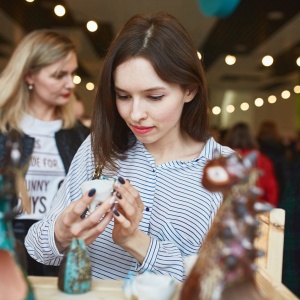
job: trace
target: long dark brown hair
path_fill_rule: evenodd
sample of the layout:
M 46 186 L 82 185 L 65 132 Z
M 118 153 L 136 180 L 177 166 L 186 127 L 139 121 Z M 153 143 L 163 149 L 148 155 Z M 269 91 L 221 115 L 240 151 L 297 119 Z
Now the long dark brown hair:
M 184 89 L 189 87 L 196 88 L 198 91 L 193 100 L 185 104 L 181 116 L 181 128 L 197 141 L 206 141 L 208 137 L 208 102 L 207 87 L 203 67 L 197 55 L 197 50 L 185 28 L 172 16 L 163 12 L 151 14 L 138 14 L 129 19 L 113 41 L 106 56 L 103 66 L 94 105 L 91 129 L 92 147 L 96 165 L 97 164 L 115 167 L 114 159 L 124 159 L 126 150 L 133 146 L 136 140 L 129 139 L 130 130 L 117 111 L 113 77 L 114 70 L 121 64 L 131 58 L 140 57 L 147 59 L 152 65 L 159 77 L 166 82 L 178 84 Z

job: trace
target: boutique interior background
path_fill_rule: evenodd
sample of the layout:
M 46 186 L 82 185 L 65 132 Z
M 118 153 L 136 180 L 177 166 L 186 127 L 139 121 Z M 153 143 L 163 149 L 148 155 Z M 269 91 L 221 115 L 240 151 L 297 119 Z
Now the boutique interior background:
M 4 67 L 16 44 L 26 32 L 40 28 L 50 28 L 67 34 L 77 45 L 80 66 L 78 71 L 81 81 L 77 87 L 77 92 L 84 102 L 87 114 L 90 114 L 99 73 L 105 52 L 110 42 L 124 22 L 135 13 L 162 10 L 169 12 L 178 18 L 190 33 L 202 56 L 208 79 L 211 108 L 220 107 L 221 113 L 212 116 L 212 124 L 224 128 L 239 120 L 245 120 L 256 130 L 261 120 L 272 119 L 277 121 L 283 133 L 291 133 L 300 128 L 300 102 L 300 0 L 241 0 L 235 10 L 225 18 L 207 15 L 199 4 L 201 0 L 63 0 L 0 0 L 0 70 Z M 274 61 L 270 67 L 262 66 L 262 57 L 272 54 Z M 98 29 L 94 32 L 88 32 L 86 25 L 89 20 L 97 21 Z M 60 17 L 54 14 L 55 5 L 64 5 L 66 13 Z M 236 56 L 236 63 L 228 66 L 224 60 L 227 54 Z M 258 108 L 254 103 L 256 98 L 262 98 L 265 103 Z M 267 100 L 270 95 L 276 96 L 277 101 L 271 104 Z M 240 106 L 244 102 L 249 104 L 248 110 L 242 110 Z M 93 83 L 95 88 L 87 91 L 86 84 Z M 227 112 L 228 105 L 233 105 L 235 109 L 232 113 Z M 248 108 L 244 103 L 243 109 Z

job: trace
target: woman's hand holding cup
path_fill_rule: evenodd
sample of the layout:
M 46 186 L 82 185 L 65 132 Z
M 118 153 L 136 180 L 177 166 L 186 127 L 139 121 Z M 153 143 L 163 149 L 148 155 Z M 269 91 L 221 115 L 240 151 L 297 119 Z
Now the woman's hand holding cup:
M 96 189 L 94 187 L 88 191 L 78 200 L 71 203 L 58 217 L 54 226 L 55 241 L 59 252 L 63 252 L 70 244 L 73 237 L 84 239 L 86 245 L 91 244 L 104 230 L 112 218 L 113 217 L 113 213 L 111 209 L 112 205 L 110 192 L 108 197 L 104 200 L 102 204 L 94 208 L 93 202 L 96 195 Z M 82 219 L 81 216 L 88 206 L 93 206 L 93 210 L 86 218 Z

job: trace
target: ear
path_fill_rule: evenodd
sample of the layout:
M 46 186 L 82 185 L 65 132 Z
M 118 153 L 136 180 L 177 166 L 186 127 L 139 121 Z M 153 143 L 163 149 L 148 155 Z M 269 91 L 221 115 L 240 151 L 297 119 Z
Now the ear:
M 198 91 L 198 87 L 194 86 L 192 86 L 188 87 L 185 91 L 185 101 L 184 101 L 185 103 L 189 102 L 193 100 Z
M 29 71 L 25 76 L 25 82 L 29 84 L 34 84 L 34 80 L 33 77 L 32 72 Z

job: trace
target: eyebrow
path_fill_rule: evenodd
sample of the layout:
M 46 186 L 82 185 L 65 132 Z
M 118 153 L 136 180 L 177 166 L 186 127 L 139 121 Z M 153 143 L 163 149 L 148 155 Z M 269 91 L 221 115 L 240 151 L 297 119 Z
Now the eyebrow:
M 67 74 L 68 72 L 68 71 L 61 69 L 60 70 L 56 70 L 53 74 L 55 76 L 59 74 Z M 78 67 L 77 67 L 70 73 L 72 74 L 76 73 L 78 69 Z
M 165 87 L 159 86 L 157 87 L 155 87 L 144 90 L 144 92 L 149 92 L 159 90 L 165 90 Z M 115 85 L 115 90 L 122 92 L 126 92 L 126 90 L 124 90 L 116 86 Z

